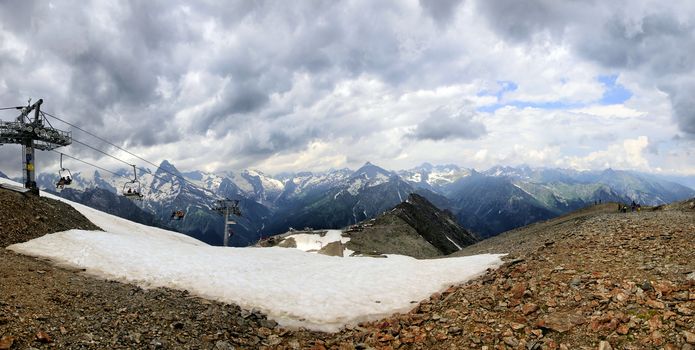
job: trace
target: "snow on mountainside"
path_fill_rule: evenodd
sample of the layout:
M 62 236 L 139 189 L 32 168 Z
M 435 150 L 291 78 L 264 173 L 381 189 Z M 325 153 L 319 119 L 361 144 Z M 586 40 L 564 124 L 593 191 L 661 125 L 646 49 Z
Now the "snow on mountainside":
M 353 183 L 358 183 L 362 186 L 371 187 L 379 185 L 388 181 L 391 177 L 397 175 L 373 164 L 367 161 L 362 167 L 357 170 L 351 175 L 350 180 Z M 356 187 L 351 184 L 350 188 Z
M 406 312 L 413 307 L 412 301 L 426 299 L 433 293 L 475 277 L 488 269 L 501 265 L 500 254 L 486 254 L 469 257 L 425 260 L 393 255 L 385 259 L 359 257 L 339 258 L 308 253 L 295 249 L 273 248 L 233 248 L 213 247 L 181 234 L 138 224 L 44 193 L 43 195 L 68 203 L 105 231 L 70 230 L 47 235 L 24 243 L 12 245 L 7 248 L 16 252 L 49 259 L 57 263 L 84 269 L 89 273 L 109 279 L 133 283 L 146 288 L 163 287 L 184 290 L 208 298 L 237 304 L 245 308 L 261 310 L 284 326 L 297 327 L 326 331 L 336 331 L 345 325 L 376 319 L 398 312 Z
M 141 207 L 162 222 L 169 222 L 171 210 L 184 210 L 193 214 L 175 225 L 178 229 L 211 244 L 221 244 L 222 222 L 209 209 L 214 197 L 225 197 L 240 200 L 244 215 L 238 222 L 232 244 L 238 246 L 253 244 L 264 236 L 285 232 L 290 227 L 301 228 L 306 226 L 338 228 L 374 217 L 402 202 L 410 193 L 417 192 L 442 209 L 449 209 L 465 228 L 486 235 L 494 235 L 504 230 L 581 208 L 598 200 L 628 202 L 634 200 L 645 205 L 658 205 L 695 196 L 693 189 L 649 175 L 608 169 L 604 171 L 580 171 L 564 169 L 498 166 L 481 172 L 452 165 L 433 165 L 426 163 L 413 169 L 391 172 L 368 162 L 355 171 L 344 169 L 313 173 L 303 172 L 272 177 L 254 169 L 214 174 L 197 171 L 181 173 L 169 162 L 163 161 L 161 165 L 166 171 L 137 170 L 144 197 Z M 132 169 L 117 170 L 123 177 L 97 171 L 74 174 L 73 189 L 104 188 L 114 193 L 121 193 L 124 182 L 132 177 Z M 54 189 L 58 174 L 39 174 L 39 186 Z M 169 173 L 185 176 L 194 186 Z
M 272 205 L 282 193 L 284 189 L 283 182 L 256 170 L 244 170 L 239 172 L 227 172 L 219 175 L 228 179 L 236 186 L 240 189 L 241 193 L 246 197 L 254 200 L 265 205 Z
M 284 192 L 281 194 L 280 199 L 285 200 L 296 198 L 303 195 L 308 192 L 316 190 L 325 190 L 337 186 L 348 179 L 352 173 L 352 171 L 348 169 L 341 169 L 325 172 L 316 173 L 308 172 L 301 172 L 284 178 Z
M 461 168 L 455 165 L 440 165 L 434 166 L 428 163 L 425 163 L 420 166 L 407 170 L 401 170 L 398 173 L 404 180 L 419 187 L 435 189 L 451 184 L 474 173 L 475 171 L 471 169 Z

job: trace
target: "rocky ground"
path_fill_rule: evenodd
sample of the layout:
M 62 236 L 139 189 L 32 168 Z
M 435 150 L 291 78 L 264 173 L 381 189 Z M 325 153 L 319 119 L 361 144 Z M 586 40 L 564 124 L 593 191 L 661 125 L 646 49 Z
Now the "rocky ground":
M 283 329 L 256 312 L 198 298 L 184 292 L 165 289 L 144 290 L 134 286 L 92 278 L 81 272 L 56 267 L 45 262 L 0 249 L 0 349 L 49 348 L 100 349 L 108 348 L 275 349 L 552 349 L 695 349 L 695 212 L 680 207 L 634 213 L 614 213 L 609 205 L 595 207 L 554 220 L 529 226 L 466 248 L 458 254 L 499 251 L 511 253 L 502 267 L 466 284 L 452 287 L 420 303 L 408 314 L 395 315 L 384 320 L 352 326 L 335 334 Z M 4 203 L 7 197 L 0 197 L 3 211 L 16 205 Z M 7 232 L 6 221 L 1 221 L 0 238 Z M 50 216 L 42 221 L 61 220 Z

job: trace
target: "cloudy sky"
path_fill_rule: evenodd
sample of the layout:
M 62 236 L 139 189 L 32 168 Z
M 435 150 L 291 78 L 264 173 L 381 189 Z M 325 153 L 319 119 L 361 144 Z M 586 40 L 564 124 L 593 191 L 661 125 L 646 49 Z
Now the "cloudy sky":
M 24 105 L 29 98 L 44 98 L 43 109 L 156 162 L 169 158 L 179 169 L 214 171 L 253 168 L 269 173 L 351 167 L 370 161 L 389 169 L 405 169 L 427 162 L 485 169 L 496 164 L 596 169 L 613 168 L 695 175 L 695 1 L 494 0 L 346 1 L 44 1 L 0 1 L 0 107 Z M 0 146 L 0 171 L 16 175 L 21 165 L 18 146 Z M 74 144 L 63 151 L 110 168 L 123 165 Z M 109 147 L 75 130 L 74 138 L 105 150 Z M 55 154 L 41 154 L 42 169 L 58 166 Z M 1 112 L 0 119 L 11 120 L 17 113 Z M 137 161 L 112 149 L 117 156 Z M 71 129 L 57 121 L 53 126 Z

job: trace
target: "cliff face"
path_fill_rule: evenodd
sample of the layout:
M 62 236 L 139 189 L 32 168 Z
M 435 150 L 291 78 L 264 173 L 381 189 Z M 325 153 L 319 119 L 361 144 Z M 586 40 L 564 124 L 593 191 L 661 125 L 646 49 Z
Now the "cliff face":
M 459 226 L 450 212 L 440 210 L 423 197 L 414 193 L 409 195 L 408 199 L 389 211 L 384 213 L 376 218 L 357 225 L 354 231 L 349 233 L 351 239 L 348 243 L 348 248 L 360 253 L 402 254 L 419 258 L 433 257 L 451 254 L 478 241 L 476 236 Z
M 472 244 L 479 240 L 475 235 L 462 228 L 456 221 L 452 213 L 448 211 L 440 210 L 423 197 L 417 194 L 411 194 L 406 201 L 398 205 L 395 209 L 393 213 L 412 227 L 426 240 L 445 255 L 458 251 L 462 248 Z

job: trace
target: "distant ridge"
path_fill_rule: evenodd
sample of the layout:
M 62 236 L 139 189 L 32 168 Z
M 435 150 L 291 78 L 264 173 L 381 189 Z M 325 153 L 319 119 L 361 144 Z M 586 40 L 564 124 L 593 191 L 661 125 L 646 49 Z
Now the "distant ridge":
M 359 253 L 398 254 L 412 256 L 418 258 L 423 258 L 447 255 L 458 251 L 465 247 L 479 241 L 478 237 L 461 227 L 450 212 L 439 209 L 422 196 L 412 192 L 405 201 L 374 219 L 363 222 L 357 225 L 347 235 L 351 238 L 346 247 Z

